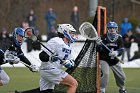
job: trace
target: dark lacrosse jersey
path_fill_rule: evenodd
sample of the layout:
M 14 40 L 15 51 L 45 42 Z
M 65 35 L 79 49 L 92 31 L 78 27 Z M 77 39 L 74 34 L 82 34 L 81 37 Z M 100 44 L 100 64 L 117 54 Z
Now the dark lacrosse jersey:
M 119 54 L 117 55 L 119 56 L 123 53 L 124 49 L 123 46 L 123 42 L 122 37 L 123 36 L 119 35 L 117 40 L 113 42 L 111 42 L 108 38 L 106 33 L 105 35 L 101 36 L 101 39 L 102 41 L 110 50 L 115 51 L 117 50 Z M 104 60 L 105 61 L 111 66 L 117 64 L 119 61 L 117 59 L 110 56 L 109 55 L 110 51 L 109 53 L 109 49 L 108 51 L 103 45 L 98 45 L 97 48 L 98 53 L 99 51 L 99 56 L 100 60 Z
M 9 41 L 6 45 L 2 43 L 4 43 L 5 42 L 0 42 L 1 43 L 0 50 L 0 65 L 5 64 L 3 60 L 4 58 L 4 52 L 7 50 L 12 51 L 12 55 L 13 54 L 19 58 L 20 58 L 20 61 L 22 61 L 27 64 L 30 65 L 31 65 L 30 61 L 25 57 L 21 49 L 21 46 L 17 46 L 15 42 L 13 37 L 11 37 L 10 39 L 9 37 Z

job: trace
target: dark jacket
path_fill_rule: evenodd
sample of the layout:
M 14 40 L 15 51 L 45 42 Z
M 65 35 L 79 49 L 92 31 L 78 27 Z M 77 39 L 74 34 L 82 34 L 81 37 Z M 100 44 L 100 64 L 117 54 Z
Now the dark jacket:
M 1 49 L 0 56 L 0 65 L 5 64 L 3 60 L 4 58 L 4 52 L 7 50 L 12 51 L 17 57 L 18 55 L 18 59 L 19 57 L 21 61 L 29 65 L 31 65 L 30 61 L 24 56 L 24 54 L 21 49 L 21 46 L 17 46 L 15 42 L 15 39 L 12 37 L 10 37 L 9 40 L 9 44 L 0 46 L 0 51 Z M 5 42 L 0 42 L 3 43 Z
M 101 39 L 104 44 L 111 50 L 117 51 L 115 50 L 117 50 L 119 54 L 118 56 L 120 56 L 122 53 L 124 49 L 123 46 L 123 41 L 121 36 L 119 36 L 117 40 L 115 42 L 111 42 L 108 38 L 106 34 L 102 36 L 101 35 Z M 103 45 L 98 45 L 97 48 L 98 53 L 99 51 L 99 56 L 100 60 L 104 60 L 105 61 L 111 66 L 117 64 L 119 61 L 115 58 L 112 59 L 111 56 L 109 56 L 110 51 L 106 49 Z

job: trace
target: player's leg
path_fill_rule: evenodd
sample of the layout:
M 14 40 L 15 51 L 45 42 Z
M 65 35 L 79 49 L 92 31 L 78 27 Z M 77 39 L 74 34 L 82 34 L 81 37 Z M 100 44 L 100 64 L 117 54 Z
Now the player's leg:
M 125 81 L 126 77 L 122 67 L 121 68 L 121 64 L 120 63 L 116 64 L 116 65 L 111 67 L 112 70 L 116 81 L 117 86 L 120 88 L 119 91 L 121 93 L 127 93 L 125 87 Z
M 69 74 L 59 83 L 67 86 L 68 86 L 67 93 L 76 93 L 76 89 L 78 85 L 77 81 L 70 75 Z
M 102 74 L 101 79 L 100 92 L 101 93 L 105 93 L 105 89 L 107 86 L 109 78 L 109 67 L 108 63 L 102 60 L 100 60 L 101 70 Z
M 5 71 L 1 69 L 1 66 L 0 68 L 0 86 L 2 86 L 8 84 L 10 80 L 9 76 L 7 75 Z
M 39 84 L 40 82 L 39 86 L 40 84 L 40 93 L 52 93 L 54 89 L 55 85 L 55 84 L 47 80 L 47 78 L 41 77 L 40 80 Z

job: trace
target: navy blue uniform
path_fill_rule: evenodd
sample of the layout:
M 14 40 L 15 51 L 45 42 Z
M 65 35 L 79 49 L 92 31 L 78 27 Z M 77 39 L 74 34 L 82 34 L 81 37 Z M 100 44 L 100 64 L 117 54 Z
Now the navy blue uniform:
M 123 41 L 121 35 L 119 35 L 117 40 L 115 42 L 111 42 L 107 37 L 107 34 L 106 34 L 102 36 L 101 37 L 102 42 L 110 49 L 110 50 L 115 51 L 117 50 L 119 54 L 118 56 L 120 56 L 122 54 L 123 50 Z M 99 45 L 98 48 L 100 60 L 105 60 L 103 61 L 109 62 L 107 63 L 111 66 L 117 64 L 119 61 L 115 58 L 111 58 L 111 56 L 109 56 L 110 51 L 106 49 L 103 45 Z
M 16 40 L 12 37 L 10 38 L 9 39 L 9 43 L 6 45 L 2 45 L 1 43 L 0 50 L 0 65 L 5 64 L 4 59 L 3 61 L 4 57 L 4 52 L 7 50 L 12 51 L 17 57 L 18 55 L 18 59 L 19 57 L 21 62 L 22 61 L 27 64 L 30 65 L 31 65 L 30 61 L 25 57 L 21 49 L 21 46 L 17 46 L 14 40 Z M 0 42 L 3 43 L 5 42 Z

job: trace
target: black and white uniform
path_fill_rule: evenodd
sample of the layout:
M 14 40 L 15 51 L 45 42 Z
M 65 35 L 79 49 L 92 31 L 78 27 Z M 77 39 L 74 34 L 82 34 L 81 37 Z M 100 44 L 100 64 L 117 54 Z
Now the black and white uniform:
M 15 42 L 13 37 L 9 38 L 9 43 L 5 45 L 6 44 L 2 45 L 4 44 L 1 44 L 5 42 L 1 42 L 0 51 L 0 65 L 5 64 L 7 63 L 5 62 L 4 61 L 4 54 L 6 50 L 9 50 L 10 51 L 16 56 L 21 60 L 19 61 L 22 61 L 27 64 L 30 65 L 31 65 L 30 61 L 25 57 L 22 51 L 20 46 L 17 46 Z M 4 85 L 8 83 L 10 79 L 9 77 L 4 70 L 0 67 L 0 79 L 3 84 Z
M 109 68 L 111 68 L 114 74 L 114 75 L 116 82 L 117 86 L 121 88 L 120 89 L 124 87 L 125 85 L 125 79 L 126 77 L 124 72 L 119 61 L 115 58 L 113 58 L 110 56 L 109 55 L 110 52 L 102 45 L 99 45 L 97 51 L 98 49 L 99 54 L 101 69 L 102 73 L 101 80 L 101 93 L 105 93 L 105 89 L 107 86 L 109 78 Z M 101 35 L 101 39 L 104 44 L 111 50 L 114 51 L 118 51 L 118 55 L 119 57 L 122 53 L 124 49 L 123 46 L 123 41 L 121 36 L 119 35 L 117 39 L 115 41 L 111 42 L 111 41 L 106 34 L 102 36 Z
M 45 57 L 48 57 L 52 55 L 52 53 L 49 52 L 45 47 L 41 53 L 43 54 L 43 53 L 46 53 L 46 55 L 49 55 L 49 56 L 45 56 L 45 54 L 44 54 L 44 56 L 40 56 L 40 59 L 41 59 L 42 63 L 41 63 L 41 67 L 40 67 L 40 75 L 41 75 L 41 78 L 40 78 L 40 91 L 47 90 L 47 89 L 54 89 L 55 86 L 55 84 L 59 84 L 61 80 L 62 81 L 63 78 L 65 78 L 68 75 L 68 73 L 64 71 L 64 69 L 63 69 L 63 65 L 62 65 L 60 60 L 57 60 L 53 62 L 51 60 L 48 60 L 48 58 L 45 58 Z M 47 43 L 46 47 L 54 53 L 54 55 L 57 55 L 61 60 L 72 60 L 72 57 L 71 57 L 71 51 L 72 51 L 71 46 L 69 44 L 67 44 L 63 40 L 62 38 L 59 37 L 55 37 L 49 40 Z M 45 60 L 46 59 L 46 60 Z

